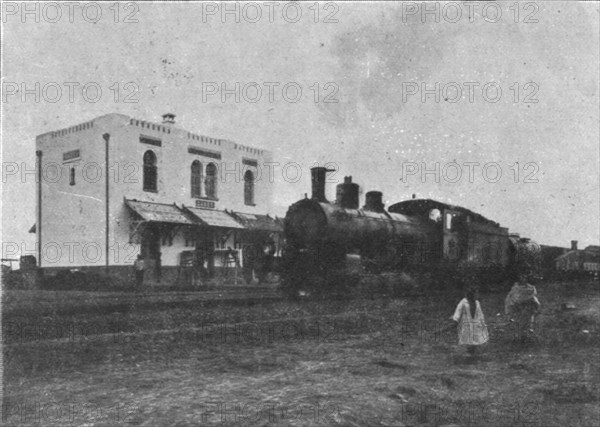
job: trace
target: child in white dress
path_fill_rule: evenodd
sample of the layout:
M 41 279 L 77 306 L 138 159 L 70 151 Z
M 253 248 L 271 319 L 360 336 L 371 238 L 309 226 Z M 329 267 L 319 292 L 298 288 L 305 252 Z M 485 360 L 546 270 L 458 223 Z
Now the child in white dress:
M 489 336 L 483 313 L 479 302 L 476 298 L 476 291 L 470 287 L 466 293 L 466 297 L 461 300 L 456 308 L 455 312 L 451 319 L 458 324 L 458 337 L 459 345 L 466 345 L 469 353 L 474 355 L 476 346 L 482 345 L 488 342 Z

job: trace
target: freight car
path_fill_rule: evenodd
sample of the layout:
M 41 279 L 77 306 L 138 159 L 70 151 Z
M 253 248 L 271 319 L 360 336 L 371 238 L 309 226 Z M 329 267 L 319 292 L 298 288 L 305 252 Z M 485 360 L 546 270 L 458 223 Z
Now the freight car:
M 517 272 L 536 275 L 540 259 L 539 249 L 535 243 L 508 233 L 508 229 L 468 209 L 431 200 L 413 199 L 393 204 L 386 210 L 382 201 L 382 193 L 377 191 L 366 192 L 365 206 L 359 209 L 359 186 L 348 176 L 336 188 L 336 200 L 333 204 L 325 198 L 325 180 L 328 169 L 319 167 L 311 169 L 312 195 L 291 205 L 285 217 L 284 230 L 286 245 L 283 256 L 282 283 L 284 289 L 292 294 L 326 291 L 367 283 L 369 277 L 385 278 L 384 287 L 400 289 L 397 285 L 400 281 L 420 282 L 429 286 L 442 286 L 461 281 L 468 276 L 485 284 L 501 283 L 513 279 Z

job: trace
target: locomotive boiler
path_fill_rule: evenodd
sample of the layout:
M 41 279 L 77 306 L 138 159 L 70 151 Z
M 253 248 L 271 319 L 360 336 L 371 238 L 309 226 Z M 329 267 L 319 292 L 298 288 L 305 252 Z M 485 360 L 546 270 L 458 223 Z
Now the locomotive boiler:
M 401 277 L 424 278 L 431 284 L 441 282 L 449 283 L 466 275 L 491 283 L 507 279 L 509 275 L 515 273 L 518 259 L 536 259 L 533 241 L 509 236 L 508 229 L 470 210 L 427 199 L 413 199 L 393 204 L 386 210 L 382 201 L 382 193 L 377 191 L 366 192 L 364 206 L 359 208 L 359 186 L 348 176 L 336 187 L 336 202 L 329 202 L 325 196 L 326 168 L 318 167 L 311 169 L 312 196 L 290 205 L 284 221 L 285 246 L 282 276 L 284 288 L 294 294 L 304 291 L 312 292 L 355 285 L 370 275 L 385 277 L 391 285 Z

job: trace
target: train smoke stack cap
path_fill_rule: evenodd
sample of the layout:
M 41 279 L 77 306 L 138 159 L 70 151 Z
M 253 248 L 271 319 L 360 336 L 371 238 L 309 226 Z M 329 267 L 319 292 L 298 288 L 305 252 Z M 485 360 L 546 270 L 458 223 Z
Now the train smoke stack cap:
M 376 191 L 370 191 L 366 193 L 366 199 L 364 209 L 369 211 L 378 212 L 384 212 L 384 205 L 382 202 L 382 192 Z
M 321 202 L 327 202 L 325 195 L 325 188 L 326 176 L 327 172 L 332 172 L 336 170 L 332 169 L 328 169 L 324 167 L 312 167 L 311 170 L 312 196 L 312 199 Z

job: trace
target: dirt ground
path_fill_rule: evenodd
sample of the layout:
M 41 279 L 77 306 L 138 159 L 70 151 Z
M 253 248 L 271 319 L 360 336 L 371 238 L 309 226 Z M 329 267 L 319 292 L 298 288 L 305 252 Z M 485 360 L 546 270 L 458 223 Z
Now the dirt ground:
M 456 331 L 445 327 L 461 295 L 454 294 L 392 299 L 384 298 L 347 301 L 267 301 L 263 303 L 202 305 L 184 294 L 139 298 L 112 293 L 10 291 L 3 293 L 3 336 L 4 388 L 2 419 L 4 425 L 166 426 L 209 425 L 301 426 L 310 425 L 369 426 L 596 426 L 600 421 L 600 286 L 562 283 L 538 285 L 543 311 L 536 324 L 536 340 L 520 343 L 502 314 L 505 293 L 481 295 L 481 303 L 492 339 L 472 358 L 456 342 Z

